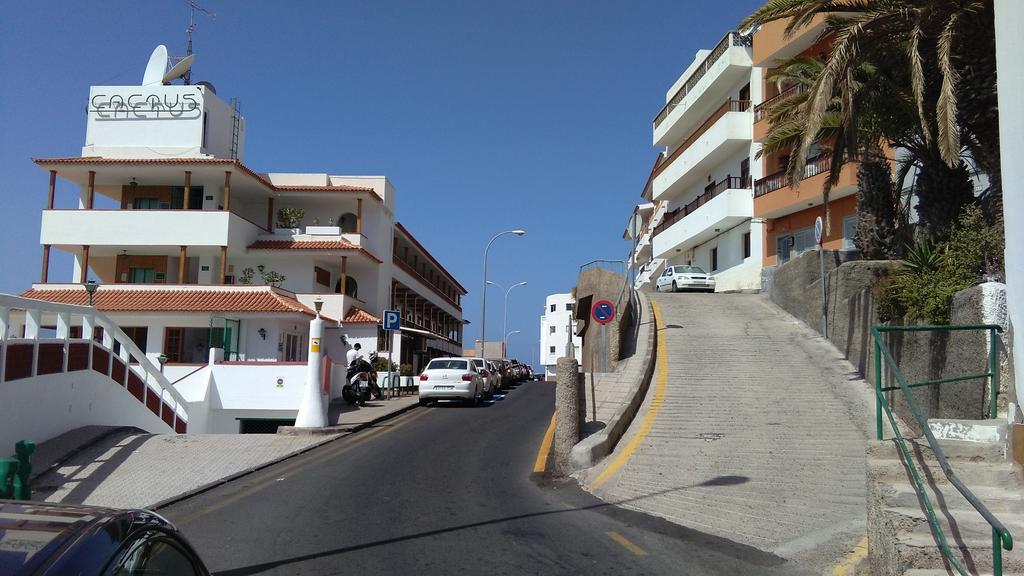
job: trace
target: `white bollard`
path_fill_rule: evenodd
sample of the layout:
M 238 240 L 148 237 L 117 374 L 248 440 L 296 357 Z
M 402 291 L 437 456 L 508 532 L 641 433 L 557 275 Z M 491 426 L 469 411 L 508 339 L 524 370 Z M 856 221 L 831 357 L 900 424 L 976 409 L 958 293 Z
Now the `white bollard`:
M 327 416 L 321 390 L 323 384 L 321 343 L 324 321 L 318 316 L 310 321 L 310 340 L 306 376 L 305 389 L 295 423 L 295 428 L 320 428 L 327 426 Z

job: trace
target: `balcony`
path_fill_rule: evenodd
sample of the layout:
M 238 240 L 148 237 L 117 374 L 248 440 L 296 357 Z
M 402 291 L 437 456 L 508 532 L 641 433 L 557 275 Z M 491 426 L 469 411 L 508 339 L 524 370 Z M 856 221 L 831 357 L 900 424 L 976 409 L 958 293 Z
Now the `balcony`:
M 332 226 L 310 225 L 303 228 L 276 228 L 272 234 L 264 233 L 260 235 L 259 240 L 279 241 L 284 240 L 307 241 L 340 240 L 356 246 L 365 246 L 366 236 L 353 232 L 343 232 L 340 226 Z
M 821 154 L 808 160 L 800 180 L 799 188 L 791 188 L 789 175 L 783 170 L 757 180 L 754 185 L 754 215 L 758 217 L 773 218 L 799 211 L 823 203 L 822 190 L 829 173 L 831 158 L 830 154 Z M 841 169 L 839 179 L 830 192 L 830 199 L 837 199 L 854 194 L 857 190 L 856 163 L 848 162 Z
M 722 105 L 666 158 L 655 171 L 652 186 L 653 198 L 657 200 L 670 198 L 696 183 L 713 168 L 749 147 L 752 133 L 752 118 L 749 101 L 729 100 Z
M 754 123 L 753 134 L 753 139 L 757 141 L 763 141 L 770 127 L 768 119 L 774 109 L 782 102 L 791 97 L 805 93 L 810 89 L 805 84 L 797 84 L 787 88 L 781 92 L 754 107 L 753 116 Z
M 147 246 L 239 246 L 244 247 L 264 231 L 261 227 L 236 214 L 226 211 L 182 210 L 52 209 L 43 211 L 40 242 L 47 245 L 132 247 Z
M 751 63 L 751 37 L 730 31 L 716 46 L 689 74 L 686 78 L 654 120 L 654 146 L 667 146 L 683 137 L 711 112 L 715 106 L 730 94 L 734 86 L 745 78 L 749 79 Z
M 753 43 L 752 60 L 753 66 L 769 68 L 777 66 L 779 62 L 802 53 L 816 44 L 819 40 L 820 33 L 825 29 L 826 14 L 817 14 L 809 24 L 794 31 L 793 35 L 786 37 L 785 30 L 789 20 L 778 20 L 765 23 L 753 34 Z
M 654 230 L 653 243 L 653 254 L 655 258 L 667 257 L 674 249 L 684 250 L 708 241 L 722 231 L 737 225 L 750 218 L 753 213 L 749 178 L 728 177 L 716 184 L 691 202 L 667 214 Z

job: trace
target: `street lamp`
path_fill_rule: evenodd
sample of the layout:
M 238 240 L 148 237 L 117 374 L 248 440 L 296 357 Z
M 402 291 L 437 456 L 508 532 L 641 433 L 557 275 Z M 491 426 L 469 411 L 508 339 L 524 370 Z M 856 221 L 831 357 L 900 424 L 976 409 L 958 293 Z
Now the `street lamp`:
M 507 343 L 508 337 L 512 335 L 517 333 L 521 333 L 521 331 L 519 330 L 514 330 L 505 334 L 505 337 L 503 341 L 503 345 L 507 345 Z
M 93 306 L 93 296 L 99 286 L 99 283 L 92 279 L 91 279 L 84 283 L 84 287 L 87 292 L 88 298 L 88 306 Z
M 518 286 L 522 286 L 527 284 L 527 281 L 522 281 L 507 288 L 505 293 L 503 323 L 503 333 L 507 332 L 507 314 L 508 296 L 512 289 Z M 503 339 L 502 353 L 502 357 L 507 357 L 507 342 Z M 501 287 L 500 285 L 492 281 L 488 281 L 487 283 Z
M 485 329 L 486 323 L 486 308 L 487 286 L 487 258 L 489 249 L 492 243 L 499 237 L 508 234 L 513 234 L 517 236 L 521 236 L 525 234 L 525 230 L 518 229 L 501 232 L 493 236 L 486 245 L 483 258 L 483 282 L 482 303 L 481 326 L 481 357 L 485 357 L 486 345 L 486 333 Z

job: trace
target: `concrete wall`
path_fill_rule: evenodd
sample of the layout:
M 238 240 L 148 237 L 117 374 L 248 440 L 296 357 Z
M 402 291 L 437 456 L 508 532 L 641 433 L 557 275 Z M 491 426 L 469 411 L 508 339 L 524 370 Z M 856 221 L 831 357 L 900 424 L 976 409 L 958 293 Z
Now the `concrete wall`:
M 171 429 L 124 388 L 103 375 L 93 371 L 78 371 L 37 377 L 30 380 L 16 380 L 0 384 L 0 454 L 11 452 L 16 441 L 29 438 L 38 444 L 71 430 L 87 425 L 132 426 L 154 433 L 174 433 Z
M 828 291 L 827 337 L 871 383 L 875 382 L 873 340 L 869 326 L 879 324 L 872 287 L 883 277 L 895 272 L 899 264 L 891 261 L 849 261 L 856 253 L 824 251 Z M 891 351 L 908 383 L 987 372 L 988 340 L 984 331 L 940 333 L 934 332 L 891 334 L 886 337 Z M 819 253 L 810 252 L 776 268 L 770 296 L 772 301 L 820 333 L 822 329 L 821 314 L 822 298 Z M 913 391 L 915 400 L 927 417 L 982 419 L 988 406 L 987 379 L 979 379 L 919 388 Z M 973 287 L 957 293 L 952 304 L 951 324 L 1005 323 L 1005 313 L 998 307 L 1004 285 L 992 283 Z M 1012 399 L 1012 368 L 1004 361 L 1001 370 L 1000 411 L 1005 411 L 1006 401 Z M 911 423 L 913 418 L 900 393 L 890 392 L 888 398 L 904 421 Z M 896 386 L 896 382 L 886 370 L 884 386 Z M 1005 337 L 998 337 L 997 344 L 1005 357 Z
M 582 352 L 581 366 L 584 371 L 590 371 L 592 359 L 596 359 L 595 371 L 600 368 L 600 325 L 592 319 L 590 314 L 593 304 L 601 300 L 608 300 L 617 305 L 615 317 L 605 328 L 608 359 L 607 367 L 609 371 L 614 371 L 617 362 L 620 358 L 620 328 L 622 320 L 629 314 L 629 292 L 623 293 L 624 276 L 598 267 L 580 272 L 576 289 L 577 307 L 586 318 L 582 334 L 583 339 Z M 623 301 L 619 302 L 620 295 L 624 296 Z

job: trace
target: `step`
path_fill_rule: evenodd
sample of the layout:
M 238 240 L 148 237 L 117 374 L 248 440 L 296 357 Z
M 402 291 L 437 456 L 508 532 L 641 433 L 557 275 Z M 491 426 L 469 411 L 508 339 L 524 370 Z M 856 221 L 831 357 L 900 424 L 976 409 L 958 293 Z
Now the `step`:
M 1021 485 L 1019 467 L 1009 462 L 950 462 L 951 469 L 964 485 L 973 490 L 975 486 L 986 486 L 1010 488 Z M 911 477 L 903 461 L 894 459 L 868 460 L 866 474 L 869 485 L 908 483 Z M 949 481 L 937 462 L 915 460 L 913 463 L 922 481 L 927 485 L 950 485 Z
M 941 569 L 945 566 L 945 559 L 938 547 L 929 525 L 922 524 L 915 527 L 911 532 L 898 535 L 893 543 L 897 565 L 904 568 Z M 955 536 L 948 531 L 945 532 L 947 542 L 960 563 L 972 573 L 991 571 L 993 567 L 992 542 L 990 529 L 980 534 L 973 529 L 960 528 L 959 534 Z M 1024 552 L 1017 548 L 1010 551 L 1002 550 L 1003 572 L 1024 572 Z
M 1001 512 L 1008 513 L 1024 513 L 1024 495 L 1018 486 L 1000 487 L 982 485 L 968 486 L 972 493 L 998 518 Z M 950 484 L 944 485 L 926 485 L 926 492 L 934 508 L 949 511 L 953 513 L 968 512 L 977 513 L 964 496 Z M 912 483 L 907 482 L 886 484 L 886 493 L 882 495 L 886 507 L 894 508 L 907 507 L 920 507 L 919 497 Z
M 948 439 L 939 441 L 939 445 L 948 461 L 1006 461 L 1006 443 L 990 443 Z M 867 459 L 898 459 L 900 454 L 895 440 L 871 441 L 866 451 Z M 922 438 L 907 439 L 907 446 L 912 454 L 919 453 L 929 460 L 934 460 L 934 455 L 929 444 Z

